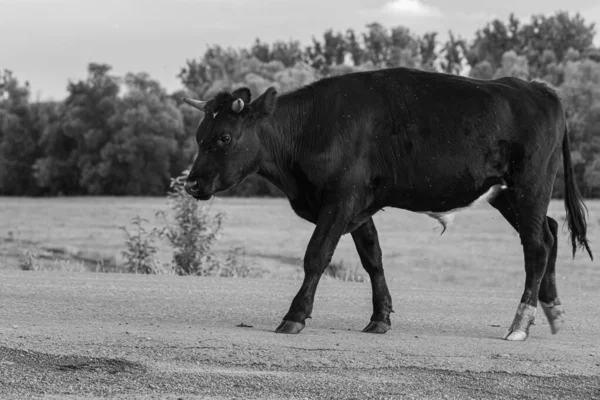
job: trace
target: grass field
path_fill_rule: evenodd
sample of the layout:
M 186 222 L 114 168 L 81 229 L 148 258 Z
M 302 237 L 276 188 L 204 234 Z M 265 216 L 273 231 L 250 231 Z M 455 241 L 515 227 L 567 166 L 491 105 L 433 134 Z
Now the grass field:
M 521 246 L 517 235 L 496 211 L 487 204 L 458 214 L 452 226 L 440 237 L 441 228 L 436 221 L 422 215 L 394 209 L 387 209 L 375 216 L 383 251 L 388 280 L 401 279 L 416 287 L 425 282 L 443 282 L 454 286 L 473 285 L 477 287 L 522 287 L 524 280 Z M 29 249 L 62 249 L 71 254 L 80 254 L 83 258 L 120 260 L 120 254 L 124 247 L 124 236 L 119 226 L 128 225 L 132 217 L 139 215 L 156 224 L 155 212 L 166 209 L 166 202 L 160 198 L 131 198 L 89 197 L 36 199 L 26 198 L 0 198 L 0 268 L 17 268 L 23 253 Z M 221 211 L 226 215 L 221 237 L 214 248 L 217 253 L 222 254 L 235 247 L 243 247 L 245 251 L 244 261 L 252 268 L 266 271 L 266 277 L 285 278 L 297 278 L 301 276 L 301 259 L 314 226 L 302 220 L 293 213 L 285 199 L 244 199 L 218 198 L 206 205 L 214 212 Z M 553 201 L 549 212 L 559 223 L 559 252 L 558 273 L 559 287 L 566 286 L 584 291 L 600 289 L 600 263 L 591 261 L 581 252 L 572 260 L 566 227 L 562 227 L 564 212 L 562 201 Z M 600 201 L 586 201 L 589 209 L 588 236 L 593 250 L 600 256 Z M 363 273 L 350 236 L 345 235 L 333 258 Z M 167 262 L 171 256 L 166 243 L 160 243 L 160 258 Z M 62 269 L 75 267 L 41 260 Z

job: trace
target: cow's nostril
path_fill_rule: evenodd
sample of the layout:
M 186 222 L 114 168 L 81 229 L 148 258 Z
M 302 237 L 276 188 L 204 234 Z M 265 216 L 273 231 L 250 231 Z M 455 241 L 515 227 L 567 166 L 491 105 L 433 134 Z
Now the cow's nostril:
M 197 192 L 199 186 L 197 181 L 191 181 L 189 180 L 185 183 L 184 187 L 188 193 L 192 193 Z

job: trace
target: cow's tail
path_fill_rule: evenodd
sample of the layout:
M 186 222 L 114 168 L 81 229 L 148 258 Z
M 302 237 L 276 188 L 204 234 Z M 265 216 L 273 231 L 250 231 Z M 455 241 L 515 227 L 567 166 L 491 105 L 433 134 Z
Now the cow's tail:
M 577 247 L 585 249 L 593 261 L 593 256 L 586 237 L 587 225 L 586 218 L 587 208 L 584 203 L 582 196 L 579 191 L 575 182 L 571 159 L 569 134 L 567 125 L 565 123 L 565 129 L 562 147 L 563 157 L 564 174 L 565 192 L 564 199 L 566 214 L 566 219 L 571 240 L 573 253 L 574 258 Z

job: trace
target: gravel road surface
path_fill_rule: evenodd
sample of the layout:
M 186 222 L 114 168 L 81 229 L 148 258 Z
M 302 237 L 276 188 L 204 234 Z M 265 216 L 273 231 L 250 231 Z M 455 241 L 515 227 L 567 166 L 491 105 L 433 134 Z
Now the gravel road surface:
M 434 283 L 426 287 L 412 287 L 409 282 L 393 282 L 390 286 L 394 302 L 393 329 L 384 336 L 360 333 L 370 318 L 370 284 L 323 280 L 318 289 L 313 315 L 301 335 L 278 335 L 273 333 L 301 282 L 296 280 L 197 278 L 111 274 L 33 272 L 8 270 L 0 272 L 0 399 L 85 399 L 106 398 L 129 399 L 406 399 L 600 399 L 600 294 L 570 290 L 560 292 L 568 322 L 560 333 L 553 336 L 541 310 L 527 342 L 509 342 L 500 340 L 515 312 L 520 294 L 518 290 L 458 289 Z

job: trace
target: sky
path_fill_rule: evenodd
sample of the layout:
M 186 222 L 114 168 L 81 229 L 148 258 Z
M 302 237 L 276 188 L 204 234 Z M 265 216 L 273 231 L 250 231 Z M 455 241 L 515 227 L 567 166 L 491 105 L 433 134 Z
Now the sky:
M 476 31 L 494 18 L 506 20 L 512 11 L 521 21 L 528 21 L 532 14 L 552 14 L 558 10 L 580 13 L 587 22 L 594 22 L 600 31 L 600 3 L 596 0 L 451 0 L 147 0 L 0 0 L 0 70 L 9 68 L 20 81 L 29 81 L 34 99 L 63 99 L 67 94 L 66 89 L 68 82 L 86 78 L 87 63 L 98 62 L 110 64 L 115 75 L 123 75 L 128 72 L 147 72 L 170 91 L 181 88 L 177 75 L 187 60 L 200 57 L 208 45 L 217 44 L 227 47 L 249 47 L 257 37 L 266 42 L 295 39 L 308 46 L 313 36 L 320 38 L 325 30 L 344 31 L 350 27 L 361 33 L 366 24 L 377 21 L 389 28 L 402 24 L 418 34 L 436 30 L 443 39 L 449 30 L 463 38 L 472 39 Z M 600 33 L 595 43 L 600 46 Z

